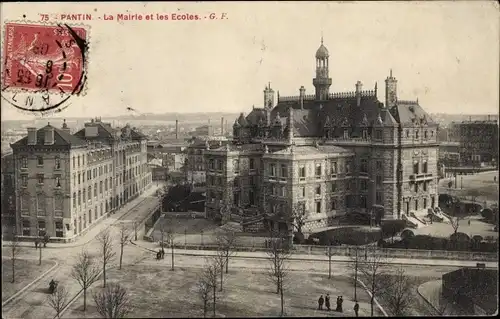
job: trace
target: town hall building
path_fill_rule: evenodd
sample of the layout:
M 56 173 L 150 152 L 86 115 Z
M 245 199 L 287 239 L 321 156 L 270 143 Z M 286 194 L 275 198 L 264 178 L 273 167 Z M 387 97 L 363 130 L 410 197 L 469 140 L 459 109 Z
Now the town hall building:
M 330 93 L 332 80 L 329 76 L 329 52 L 322 42 L 316 53 L 316 75 L 312 82 L 315 88 L 314 94 L 306 94 L 305 86 L 300 87 L 298 96 L 277 96 L 269 83 L 264 90 L 264 107 L 252 109 L 248 115 L 241 114 L 233 126 L 233 143 L 221 147 L 205 149 L 207 190 L 206 214 L 216 219 L 240 221 L 246 230 L 290 229 L 292 221 L 291 214 L 299 208 L 306 214 L 304 229 L 309 231 L 334 225 L 337 219 L 350 214 L 364 214 L 374 219 L 400 219 L 438 205 L 437 126 L 417 101 L 399 100 L 397 93 L 397 80 L 391 72 L 385 81 L 385 103 L 379 102 L 377 84 L 367 91 L 359 80 L 352 92 Z

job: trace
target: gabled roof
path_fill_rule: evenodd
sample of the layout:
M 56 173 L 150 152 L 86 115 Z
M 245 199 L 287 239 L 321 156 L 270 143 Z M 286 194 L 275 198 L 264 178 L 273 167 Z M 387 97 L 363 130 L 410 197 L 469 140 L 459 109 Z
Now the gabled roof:
M 254 108 L 246 117 L 246 119 L 249 125 L 259 125 L 259 123 L 266 123 L 266 111 L 262 108 Z
M 80 146 L 88 144 L 83 140 L 73 135 L 62 130 L 52 126 L 49 124 L 44 127 L 37 130 L 36 133 L 36 141 L 37 139 L 36 145 L 51 146 Z M 50 145 L 45 145 L 45 130 L 50 127 L 50 128 L 54 129 L 54 144 Z M 13 147 L 26 146 L 28 141 L 28 137 L 26 136 L 18 141 L 12 144 Z
M 86 137 L 85 132 L 85 128 L 82 129 L 76 132 L 74 135 L 75 136 L 85 140 L 105 140 L 107 141 L 116 137 L 116 135 L 115 131 L 112 127 L 101 122 L 95 122 L 94 121 L 93 126 L 97 127 L 98 129 L 97 135 L 93 137 Z

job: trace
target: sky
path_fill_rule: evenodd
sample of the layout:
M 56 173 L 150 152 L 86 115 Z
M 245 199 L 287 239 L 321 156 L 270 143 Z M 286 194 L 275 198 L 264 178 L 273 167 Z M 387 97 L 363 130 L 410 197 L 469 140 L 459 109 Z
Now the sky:
M 92 21 L 64 21 L 70 25 L 78 23 L 90 28 L 87 94 L 71 98 L 71 105 L 57 116 L 80 117 L 125 115 L 129 106 L 141 113 L 191 112 L 249 112 L 253 105 L 260 107 L 263 103 L 263 89 L 267 83 L 282 96 L 298 95 L 300 86 L 304 85 L 307 94 L 314 94 L 315 54 L 322 36 L 330 54 L 331 92 L 353 91 L 357 80 L 362 82 L 365 89 L 372 89 L 378 81 L 379 100 L 384 101 L 384 81 L 391 68 L 398 81 L 398 98 L 402 100 L 418 100 L 429 113 L 457 113 L 470 114 L 499 113 L 499 5 L 494 1 L 439 2 L 289 2 L 149 3 L 1 3 L 2 28 L 6 20 L 17 20 L 40 21 L 40 14 L 50 14 L 50 22 L 57 22 L 52 15 L 86 13 L 92 14 Z M 226 14 L 227 19 L 192 21 L 104 21 L 104 15 L 115 16 L 120 13 L 155 14 L 185 13 L 208 17 L 210 13 Z M 2 120 L 32 118 L 2 102 Z

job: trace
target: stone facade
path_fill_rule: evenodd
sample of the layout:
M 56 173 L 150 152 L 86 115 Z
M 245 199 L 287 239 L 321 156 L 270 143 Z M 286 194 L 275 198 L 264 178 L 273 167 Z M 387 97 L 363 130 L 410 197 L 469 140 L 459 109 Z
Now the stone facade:
M 264 90 L 264 108 L 255 108 L 245 117 L 242 113 L 233 125 L 233 143 L 215 149 L 205 150 L 204 159 L 207 164 L 207 215 L 225 221 L 231 219 L 241 221 L 245 230 L 253 230 L 267 228 L 290 231 L 293 221 L 291 213 L 299 207 L 305 207 L 306 221 L 304 228 L 311 231 L 334 224 L 336 220 L 347 214 L 370 214 L 377 219 L 396 219 L 409 212 L 437 205 L 437 157 L 438 153 L 437 134 L 438 127 L 416 101 L 402 101 L 397 99 L 397 81 L 391 72 L 386 81 L 386 105 L 377 99 L 377 84 L 373 90 L 363 91 L 361 81 L 356 82 L 355 91 L 343 93 L 329 93 L 331 82 L 328 72 L 328 51 L 322 43 L 316 54 L 316 76 L 313 82 L 316 90 L 315 95 L 306 95 L 304 86 L 299 87 L 299 96 L 280 97 L 278 92 L 277 105 L 274 105 L 274 91 L 269 83 Z
M 152 177 L 147 165 L 146 137 L 128 126 L 118 130 L 111 128 L 110 124 L 102 122 L 98 119 L 85 124 L 85 128 L 71 135 L 65 123 L 62 130 L 49 125 L 39 130 L 28 128 L 28 136 L 12 145 L 16 170 L 16 233 L 22 237 L 31 238 L 45 232 L 50 236 L 66 241 L 70 241 L 85 232 L 109 213 L 136 197 L 151 184 Z

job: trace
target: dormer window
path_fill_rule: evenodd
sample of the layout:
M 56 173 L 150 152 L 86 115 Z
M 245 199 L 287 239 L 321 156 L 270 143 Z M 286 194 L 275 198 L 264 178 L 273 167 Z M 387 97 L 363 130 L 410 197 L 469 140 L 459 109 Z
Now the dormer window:
M 362 132 L 362 137 L 363 139 L 367 139 L 368 138 L 368 134 L 367 129 L 363 129 Z
M 417 129 L 415 132 L 415 138 L 418 139 L 419 137 L 419 132 Z
M 344 133 L 343 137 L 346 139 L 349 138 L 349 134 L 348 129 L 344 129 Z

